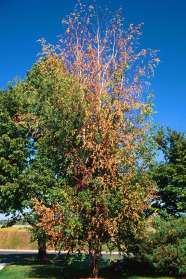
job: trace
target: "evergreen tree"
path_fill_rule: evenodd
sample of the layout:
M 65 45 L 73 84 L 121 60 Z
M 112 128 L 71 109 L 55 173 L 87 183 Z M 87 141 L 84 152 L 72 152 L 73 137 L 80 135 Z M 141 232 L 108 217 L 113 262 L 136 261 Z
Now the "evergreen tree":
M 165 210 L 166 209 L 168 213 L 172 215 L 179 216 L 186 211 L 186 203 L 185 199 L 186 191 L 185 186 L 186 188 L 186 140 L 185 133 L 172 130 L 168 128 L 166 133 L 163 129 L 159 129 L 156 138 L 159 148 L 162 152 L 164 156 L 164 161 L 160 162 L 154 167 L 153 172 L 153 178 L 157 184 L 159 197 L 156 202 L 153 206 L 161 210 Z

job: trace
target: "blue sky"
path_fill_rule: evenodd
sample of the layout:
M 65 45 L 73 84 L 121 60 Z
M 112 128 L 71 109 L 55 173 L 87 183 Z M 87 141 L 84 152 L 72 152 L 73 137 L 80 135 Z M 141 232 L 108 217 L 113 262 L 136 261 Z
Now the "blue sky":
M 118 10 L 122 5 L 125 22 L 125 26 L 128 27 L 130 23 L 137 24 L 143 22 L 144 25 L 142 30 L 143 34 L 141 38 L 141 47 L 160 50 L 159 57 L 162 63 L 156 68 L 155 77 L 151 79 L 151 89 L 153 90 L 158 113 L 154 115 L 154 122 L 179 130 L 186 130 L 186 37 L 186 0 L 101 0 L 102 5 L 108 7 L 113 11 Z M 39 59 L 37 55 L 41 49 L 40 45 L 37 40 L 44 37 L 49 43 L 56 44 L 58 40 L 57 36 L 63 33 L 61 21 L 65 16 L 73 11 L 76 0 L 70 0 L 66 1 L 60 0 L 15 0 L 0 0 L 0 88 L 5 87 L 8 81 L 12 81 L 15 76 L 23 78 L 36 60 Z M 86 0 L 82 0 L 82 3 L 89 5 L 94 1 Z
M 122 15 L 125 19 L 125 25 L 127 29 L 130 23 L 136 25 L 142 22 L 144 23 L 141 40 L 141 47 L 159 50 L 159 57 L 162 63 L 155 69 L 155 77 L 151 79 L 151 90 L 153 90 L 155 97 L 155 103 L 157 107 L 157 112 L 154 116 L 154 122 L 162 124 L 165 128 L 168 126 L 173 129 L 182 130 L 186 130 L 186 0 L 100 0 L 103 6 L 107 6 L 111 10 L 116 12 L 122 5 L 123 10 Z M 49 43 L 56 44 L 58 40 L 57 36 L 63 33 L 61 21 L 67 14 L 73 12 L 73 8 L 77 1 L 71 0 L 0 0 L 0 88 L 5 88 L 8 81 L 12 81 L 15 76 L 24 78 L 27 72 L 38 59 L 37 55 L 41 49 L 40 44 L 36 41 L 41 38 L 45 38 Z M 94 1 L 86 0 L 82 0 L 83 4 L 91 5 Z

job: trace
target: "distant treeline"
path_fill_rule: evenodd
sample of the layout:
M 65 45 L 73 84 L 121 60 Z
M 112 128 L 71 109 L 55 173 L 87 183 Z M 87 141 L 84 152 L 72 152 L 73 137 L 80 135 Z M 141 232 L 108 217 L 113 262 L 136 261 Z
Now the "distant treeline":
M 21 220 L 16 221 L 15 225 L 30 225 L 23 219 L 19 219 Z M 10 219 L 6 220 L 0 220 L 0 226 L 6 226 L 8 224 L 9 220 Z

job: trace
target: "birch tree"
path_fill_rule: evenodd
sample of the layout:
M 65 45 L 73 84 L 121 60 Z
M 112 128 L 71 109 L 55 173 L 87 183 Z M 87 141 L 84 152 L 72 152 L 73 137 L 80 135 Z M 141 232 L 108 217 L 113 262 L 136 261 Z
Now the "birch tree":
M 156 51 L 147 50 L 143 49 L 139 50 L 139 40 L 142 24 L 135 27 L 131 24 L 128 29 L 124 28 L 121 10 L 112 16 L 107 10 L 105 16 L 98 7 L 92 5 L 87 8 L 79 3 L 72 14 L 63 20 L 66 30 L 58 45 L 54 47 L 42 40 L 43 56 L 57 56 L 68 70 L 68 74 L 76 78 L 80 86 L 82 106 L 76 107 L 82 120 L 81 124 L 74 132 L 80 144 L 76 145 L 72 144 L 67 153 L 61 156 L 69 159 L 65 171 L 67 178 L 62 186 L 51 194 L 48 206 L 41 201 L 36 201 L 35 209 L 41 220 L 40 226 L 44 229 L 50 239 L 50 243 L 59 249 L 65 249 L 72 252 L 77 251 L 84 251 L 89 254 L 90 264 L 90 275 L 94 278 L 98 278 L 99 262 L 103 244 L 107 244 L 111 251 L 117 247 L 119 251 L 128 251 L 130 244 L 141 224 L 145 211 L 149 208 L 153 194 L 153 186 L 146 174 L 151 155 L 152 147 L 149 141 L 149 133 L 150 123 L 149 118 L 152 113 L 152 105 L 150 99 L 146 98 L 148 94 L 150 84 L 148 78 L 154 74 L 154 67 L 160 62 L 156 57 Z

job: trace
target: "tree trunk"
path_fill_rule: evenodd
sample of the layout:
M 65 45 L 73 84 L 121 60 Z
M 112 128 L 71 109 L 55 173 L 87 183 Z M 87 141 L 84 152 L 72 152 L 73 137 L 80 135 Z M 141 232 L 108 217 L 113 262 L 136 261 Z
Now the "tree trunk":
M 38 231 L 38 229 L 36 225 L 33 221 L 32 218 L 31 218 L 23 212 L 21 212 L 26 221 L 30 224 L 29 225 L 33 227 L 33 229 L 37 232 L 35 233 L 38 244 L 38 261 L 41 262 L 46 262 L 47 258 L 46 260 L 46 238 L 41 236 L 39 236 Z
M 89 247 L 89 257 L 90 273 L 90 277 L 93 278 L 98 278 L 99 265 L 100 261 L 101 252 L 101 248 L 98 242 L 96 241 L 95 245 L 91 246 L 90 244 Z
M 45 262 L 46 260 L 46 242 L 40 239 L 38 239 L 38 261 L 41 262 Z

